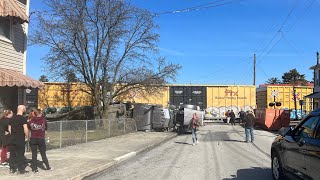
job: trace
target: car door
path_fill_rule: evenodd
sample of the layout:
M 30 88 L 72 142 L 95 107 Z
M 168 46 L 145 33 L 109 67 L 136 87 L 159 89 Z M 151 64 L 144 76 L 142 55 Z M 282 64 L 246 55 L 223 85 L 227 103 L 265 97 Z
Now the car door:
M 314 132 L 317 125 L 319 121 L 319 117 L 310 117 L 307 119 L 294 130 L 292 135 L 290 136 L 285 136 L 285 140 L 282 145 L 283 149 L 283 159 L 284 167 L 291 172 L 292 172 L 296 175 L 302 178 L 307 178 L 307 171 L 305 159 L 305 156 L 307 148 L 306 143 L 307 145 L 314 135 Z
M 306 163 L 307 167 L 307 174 L 310 178 L 315 179 L 320 179 L 320 167 L 319 169 L 320 161 L 320 126 L 318 122 L 316 133 L 314 134 L 314 138 L 313 138 L 306 144 L 307 148 L 307 150 L 305 156 Z

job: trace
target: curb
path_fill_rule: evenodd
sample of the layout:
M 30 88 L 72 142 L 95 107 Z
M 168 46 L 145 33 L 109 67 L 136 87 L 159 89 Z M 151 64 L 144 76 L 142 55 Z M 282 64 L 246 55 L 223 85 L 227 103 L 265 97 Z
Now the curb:
M 152 144 L 141 149 L 136 152 L 131 152 L 126 154 L 119 157 L 114 158 L 111 162 L 108 163 L 92 169 L 86 172 L 80 174 L 74 177 L 68 179 L 73 180 L 80 180 L 95 174 L 97 174 L 120 163 L 124 161 L 134 157 L 138 155 L 151 150 L 174 138 L 178 136 L 177 135 L 175 132 L 174 134 L 153 144 Z

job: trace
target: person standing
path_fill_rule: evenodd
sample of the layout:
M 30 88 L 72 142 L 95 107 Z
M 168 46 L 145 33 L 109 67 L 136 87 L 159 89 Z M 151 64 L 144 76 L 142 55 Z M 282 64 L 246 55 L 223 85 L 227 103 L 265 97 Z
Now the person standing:
M 46 154 L 46 150 L 45 137 L 47 129 L 47 123 L 46 119 L 42 116 L 42 111 L 39 109 L 35 111 L 34 112 L 35 117 L 32 118 L 28 124 L 28 126 L 31 131 L 30 145 L 32 153 L 32 158 L 31 167 L 33 172 L 38 173 L 37 162 L 37 155 L 38 149 L 39 149 L 42 159 L 42 160 L 45 165 L 47 170 L 50 170 L 51 168 L 48 161 Z
M 1 165 L 5 167 L 9 167 L 8 164 L 7 154 L 8 152 L 8 141 L 9 133 L 8 126 L 10 119 L 13 115 L 13 112 L 10 110 L 4 110 L 0 118 L 0 132 L 2 148 L 1 151 Z
M 19 105 L 17 109 L 17 114 L 12 117 L 9 123 L 8 128 L 10 134 L 9 143 L 9 147 L 10 157 L 9 159 L 10 173 L 14 173 L 18 170 L 20 174 L 23 174 L 27 172 L 29 172 L 25 170 L 25 159 L 24 155 L 25 151 L 25 141 L 27 140 L 28 136 L 27 118 L 23 115 L 26 111 L 26 107 L 23 105 Z
M 196 113 L 195 114 L 194 112 L 193 117 L 190 124 L 191 126 L 192 134 L 192 138 L 193 144 L 191 145 L 195 146 L 194 145 L 199 143 L 198 141 L 197 134 L 197 130 L 200 125 L 199 119 Z
M 251 141 L 253 144 L 254 140 L 254 129 L 255 121 L 255 117 L 251 111 L 247 111 L 247 113 L 244 118 L 245 127 L 246 141 L 248 144 L 249 140 L 249 132 L 251 136 Z
M 230 115 L 230 119 L 231 125 L 235 125 L 235 114 L 233 110 L 231 110 L 229 117 Z
M 239 126 L 244 120 L 245 114 L 246 114 L 243 110 L 242 108 L 241 110 L 238 114 L 240 119 L 239 122 Z

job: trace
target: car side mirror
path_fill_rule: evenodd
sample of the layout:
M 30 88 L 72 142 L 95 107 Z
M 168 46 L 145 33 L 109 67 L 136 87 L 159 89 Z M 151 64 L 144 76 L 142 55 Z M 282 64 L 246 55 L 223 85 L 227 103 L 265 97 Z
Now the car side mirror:
M 290 126 L 288 127 L 283 127 L 279 130 L 279 134 L 282 136 L 289 135 L 291 135 L 291 133 L 293 129 L 294 128 Z

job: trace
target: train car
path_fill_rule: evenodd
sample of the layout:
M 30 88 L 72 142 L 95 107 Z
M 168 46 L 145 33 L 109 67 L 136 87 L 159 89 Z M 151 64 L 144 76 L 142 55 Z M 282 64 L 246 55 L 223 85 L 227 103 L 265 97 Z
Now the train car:
M 38 107 L 42 109 L 49 107 L 54 107 L 58 108 L 67 107 L 75 107 L 92 106 L 92 100 L 91 96 L 87 93 L 85 93 L 89 91 L 89 87 L 82 83 L 68 83 L 50 82 L 45 83 L 45 84 L 44 88 L 39 90 L 38 93 Z
M 226 119 L 225 113 L 229 110 L 233 110 L 237 118 L 239 117 L 238 114 L 242 109 L 245 111 L 249 110 L 253 111 L 256 107 L 256 87 L 252 85 L 216 85 L 212 86 L 207 86 L 207 106 L 205 110 L 206 111 L 205 118 L 207 120 L 222 120 Z
M 301 119 L 303 115 L 307 114 L 309 112 L 313 110 L 313 104 L 312 99 L 304 97 L 314 92 L 313 91 L 313 85 L 307 86 L 296 86 L 285 84 L 281 84 L 277 85 L 260 85 L 257 89 L 256 98 L 257 96 L 257 105 L 259 109 L 267 108 L 274 109 L 274 108 L 291 110 L 290 119 L 296 119 L 295 115 L 299 119 Z M 274 102 L 279 102 L 279 106 L 274 107 L 270 107 L 269 104 Z

